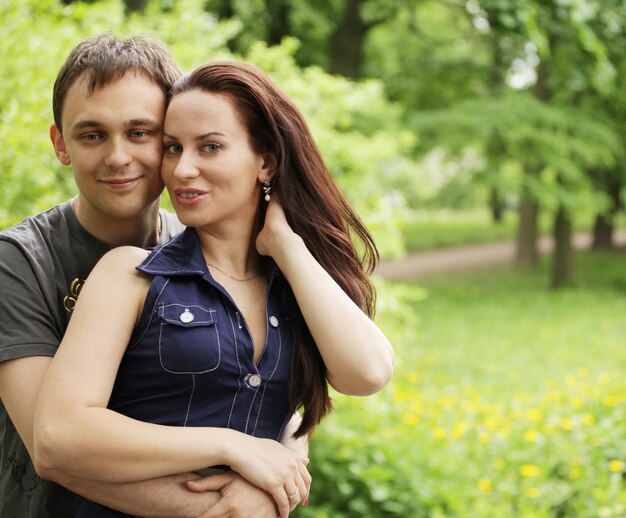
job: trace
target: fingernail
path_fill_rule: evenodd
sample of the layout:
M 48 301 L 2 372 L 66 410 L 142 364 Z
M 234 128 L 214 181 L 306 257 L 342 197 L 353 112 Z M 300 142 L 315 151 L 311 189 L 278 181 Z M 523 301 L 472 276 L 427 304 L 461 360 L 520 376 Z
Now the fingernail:
M 308 497 L 304 500 L 303 505 L 304 506 L 308 506 Z

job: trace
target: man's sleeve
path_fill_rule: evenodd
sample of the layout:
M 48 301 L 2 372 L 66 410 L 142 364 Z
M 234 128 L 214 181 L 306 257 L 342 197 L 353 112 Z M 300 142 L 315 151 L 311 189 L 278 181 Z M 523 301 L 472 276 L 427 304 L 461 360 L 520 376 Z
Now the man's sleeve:
M 17 246 L 4 240 L 0 240 L 0 362 L 28 356 L 54 356 L 60 340 L 58 327 L 55 323 L 55 308 L 50 306 L 55 302 L 46 300 L 42 287 L 25 255 Z M 51 278 L 46 280 L 54 287 L 55 279 Z

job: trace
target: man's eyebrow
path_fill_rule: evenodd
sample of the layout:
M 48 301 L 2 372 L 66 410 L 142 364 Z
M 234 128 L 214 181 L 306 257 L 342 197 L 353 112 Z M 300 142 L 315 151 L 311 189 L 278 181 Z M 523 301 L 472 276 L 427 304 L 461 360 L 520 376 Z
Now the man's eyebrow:
M 156 128 L 161 128 L 161 123 L 153 119 L 145 118 L 140 118 L 138 119 L 132 119 L 126 122 L 126 125 L 130 127 L 135 126 L 146 126 Z
M 99 128 L 104 126 L 102 123 L 96 120 L 81 120 L 72 125 L 73 130 L 77 129 L 90 128 Z
M 132 119 L 125 122 L 124 125 L 128 127 L 134 127 L 139 126 L 157 128 L 161 128 L 161 123 L 153 119 L 147 118 L 140 118 L 136 119 Z M 97 120 L 84 119 L 79 121 L 72 125 L 72 130 L 78 130 L 88 128 L 104 128 L 105 124 Z

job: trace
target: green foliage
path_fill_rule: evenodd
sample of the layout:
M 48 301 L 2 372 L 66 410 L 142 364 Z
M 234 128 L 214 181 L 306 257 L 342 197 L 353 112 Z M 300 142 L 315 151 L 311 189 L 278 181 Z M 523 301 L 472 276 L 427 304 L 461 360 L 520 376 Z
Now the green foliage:
M 469 148 L 485 150 L 496 135 L 499 141 L 498 158 L 501 164 L 507 164 L 510 171 L 517 171 L 516 180 L 511 185 L 513 193 L 525 189 L 545 207 L 553 210 L 561 203 L 571 209 L 602 204 L 602 196 L 596 197 L 588 172 L 613 167 L 620 159 L 622 151 L 619 139 L 612 127 L 583 110 L 555 106 L 540 102 L 526 93 L 514 93 L 495 99 L 477 99 L 464 102 L 451 109 L 420 113 L 414 117 L 414 123 L 426 151 L 437 144 L 446 148 L 453 154 L 459 154 Z M 481 179 L 501 184 L 500 170 L 484 170 Z M 531 171 L 540 171 L 539 176 L 526 174 Z M 490 149 L 493 160 L 494 147 Z
M 268 73 L 294 100 L 304 114 L 333 175 L 373 232 L 380 248 L 386 255 L 399 255 L 404 251 L 399 222 L 399 209 L 385 197 L 385 176 L 392 163 L 405 161 L 415 137 L 401 127 L 401 109 L 386 100 L 381 84 L 375 81 L 357 83 L 331 76 L 316 67 L 301 69 L 293 58 L 299 47 L 295 39 L 286 39 L 282 45 L 273 47 L 258 43 L 251 46 L 246 56 L 233 56 L 226 43 L 240 28 L 237 21 L 219 22 L 192 0 L 176 1 L 165 13 L 157 3 L 150 4 L 145 16 L 133 15 L 126 18 L 121 0 L 104 0 L 88 6 L 80 2 L 63 7 L 53 0 L 42 2 L 29 0 L 0 5 L 0 16 L 13 22 L 0 29 L 0 42 L 13 59 L 7 59 L 0 83 L 0 131 L 5 143 L 0 153 L 0 183 L 4 202 L 0 217 L 1 228 L 68 198 L 75 190 L 70 169 L 58 165 L 46 134 L 51 120 L 50 93 L 57 72 L 70 49 L 82 39 L 109 29 L 119 35 L 146 34 L 158 37 L 168 44 L 184 72 L 203 62 L 225 58 L 246 59 Z M 24 47 L 25 38 L 31 43 Z
M 488 72 L 488 49 L 476 39 L 470 17 L 462 1 L 444 2 L 424 0 L 419 2 L 410 2 L 386 23 L 373 29 L 366 44 L 366 56 L 365 71 L 368 76 L 381 78 L 390 97 L 406 107 L 408 117 L 418 111 L 448 107 L 468 97 L 474 97 L 485 92 Z
M 309 507 L 294 512 L 297 517 L 465 517 L 478 518 L 623 516 L 626 511 L 626 387 L 623 376 L 626 360 L 623 344 L 626 279 L 623 268 L 624 254 L 584 254 L 577 258 L 578 283 L 558 293 L 543 290 L 547 270 L 519 271 L 506 267 L 468 274 L 453 274 L 422 280 L 421 286 L 384 283 L 380 297 L 384 308 L 376 320 L 389 335 L 396 348 L 396 372 L 392 385 L 371 398 L 335 397 L 336 410 L 314 435 L 311 452 L 312 488 Z M 399 299 L 396 305 L 387 304 L 388 297 Z
M 317 67 L 298 68 L 293 57 L 298 45 L 295 40 L 285 40 L 281 46 L 271 47 L 258 43 L 251 48 L 247 59 L 271 75 L 276 82 L 294 101 L 304 115 L 328 166 L 339 185 L 369 226 L 379 247 L 387 255 L 400 255 L 404 250 L 399 224 L 402 207 L 397 207 L 383 195 L 387 184 L 387 170 L 391 164 L 404 160 L 414 142 L 414 136 L 400 126 L 400 109 L 386 100 L 378 82 L 370 81 L 357 83 L 338 76 L 331 76 Z
M 122 36 L 140 33 L 159 36 L 171 45 L 174 53 L 184 68 L 218 56 L 218 47 L 224 54 L 225 42 L 232 31 L 231 26 L 218 27 L 212 17 L 198 8 L 196 3 L 187 0 L 178 2 L 178 7 L 167 16 L 142 17 L 136 16 L 126 19 L 122 2 L 118 0 L 104 0 L 91 6 L 78 2 L 65 7 L 55 0 L 12 0 L 0 3 L 0 19 L 8 21 L 0 26 L 0 43 L 5 57 L 0 78 L 0 135 L 4 143 L 0 151 L 0 192 L 3 202 L 0 212 L 0 229 L 32 213 L 38 212 L 66 199 L 76 191 L 70 169 L 62 166 L 56 161 L 48 136 L 48 129 L 52 121 L 51 98 L 52 87 L 58 71 L 70 50 L 81 40 L 101 32 L 110 31 Z

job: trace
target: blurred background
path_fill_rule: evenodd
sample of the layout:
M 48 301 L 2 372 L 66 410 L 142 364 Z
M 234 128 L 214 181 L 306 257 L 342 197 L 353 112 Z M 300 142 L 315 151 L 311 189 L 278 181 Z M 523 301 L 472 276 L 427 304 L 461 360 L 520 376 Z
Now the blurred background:
M 376 320 L 396 347 L 397 367 L 393 383 L 373 398 L 334 397 L 336 410 L 313 436 L 310 466 L 314 479 L 309 506 L 292 513 L 299 517 L 626 517 L 626 318 L 625 218 L 626 2 L 617 0 L 0 0 L 0 229 L 75 195 L 71 171 L 57 163 L 48 137 L 53 79 L 68 53 L 80 40 L 107 30 L 121 36 L 152 34 L 167 43 L 184 72 L 203 62 L 230 57 L 251 62 L 270 75 L 302 110 L 333 174 L 374 235 L 383 260 L 375 278 L 379 296 Z

